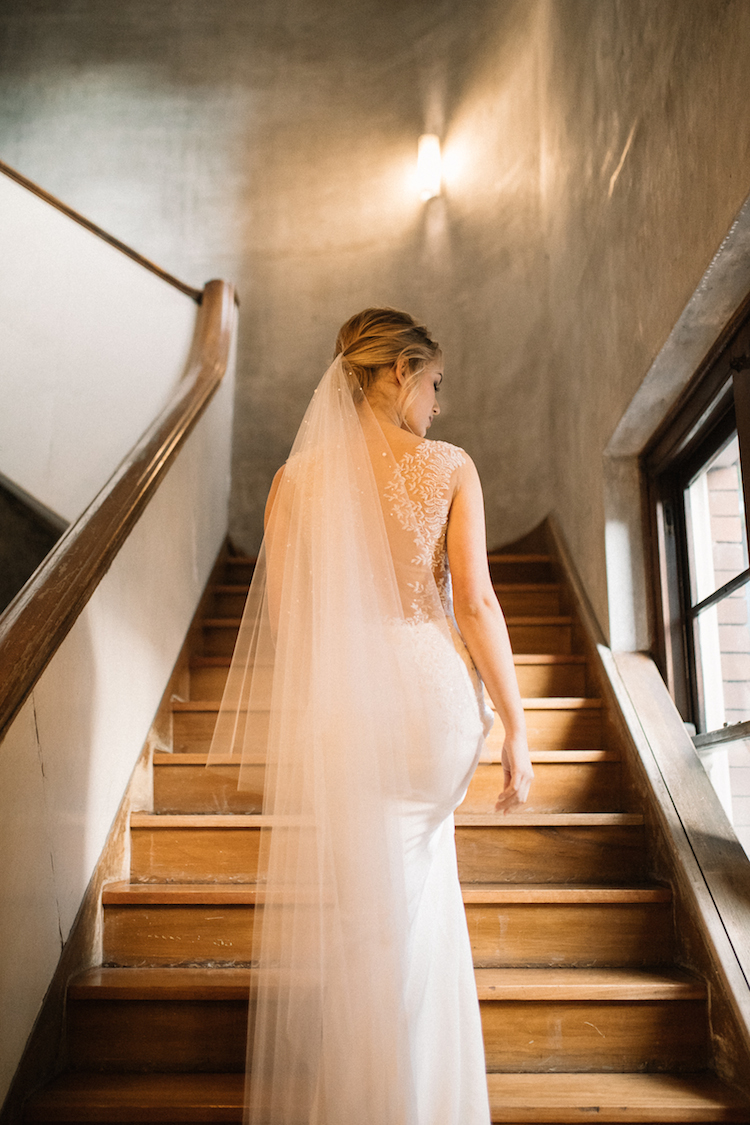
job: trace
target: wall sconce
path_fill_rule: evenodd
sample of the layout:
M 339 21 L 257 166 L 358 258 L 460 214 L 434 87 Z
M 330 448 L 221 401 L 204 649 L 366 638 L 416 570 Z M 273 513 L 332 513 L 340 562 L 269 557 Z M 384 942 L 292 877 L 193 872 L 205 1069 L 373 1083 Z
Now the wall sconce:
M 419 137 L 417 163 L 417 180 L 421 199 L 425 201 L 438 196 L 441 190 L 442 166 L 440 140 L 436 134 L 425 134 Z

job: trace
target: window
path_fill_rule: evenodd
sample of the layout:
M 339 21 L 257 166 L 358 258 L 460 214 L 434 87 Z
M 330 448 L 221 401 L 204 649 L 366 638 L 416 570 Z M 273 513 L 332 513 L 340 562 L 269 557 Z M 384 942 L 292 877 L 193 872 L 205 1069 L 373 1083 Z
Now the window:
M 695 728 L 697 748 L 728 811 L 746 847 L 750 847 L 750 563 L 747 531 L 750 482 L 750 300 L 740 317 L 724 333 L 683 398 L 642 456 L 651 534 L 656 648 L 654 655 L 683 719 Z

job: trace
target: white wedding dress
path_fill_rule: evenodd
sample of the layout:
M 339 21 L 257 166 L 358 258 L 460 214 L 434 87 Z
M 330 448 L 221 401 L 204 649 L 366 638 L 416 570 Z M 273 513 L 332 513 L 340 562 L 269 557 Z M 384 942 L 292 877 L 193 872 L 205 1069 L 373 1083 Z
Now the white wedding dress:
M 468 459 L 461 450 L 442 442 L 422 441 L 397 460 L 361 394 L 336 360 L 316 391 L 284 471 L 246 608 L 211 753 L 249 765 L 266 761 L 264 808 L 271 830 L 261 833 L 261 905 L 253 939 L 258 984 L 252 997 L 246 1123 L 257 1125 L 490 1125 L 483 1045 L 471 952 L 456 865 L 453 812 L 463 798 L 491 723 L 480 682 L 453 620 L 445 542 L 450 506 Z
M 464 796 L 492 722 L 478 677 L 454 623 L 446 548 L 446 536 L 450 504 L 466 454 L 448 443 L 426 440 L 400 460 L 394 479 L 401 481 L 411 505 L 400 503 L 401 489 L 385 488 L 397 519 L 414 533 L 415 549 L 431 566 L 451 636 L 435 625 L 420 605 L 419 590 L 410 604 L 412 614 L 399 629 L 395 645 L 399 650 L 403 675 L 419 678 L 428 700 L 429 725 L 414 730 L 414 742 L 421 747 L 416 757 L 423 775 L 414 778 L 415 789 L 401 804 L 410 913 L 409 954 L 406 999 L 419 1125 L 487 1125 L 489 1115 L 483 1043 L 470 946 L 456 863 L 453 812 Z

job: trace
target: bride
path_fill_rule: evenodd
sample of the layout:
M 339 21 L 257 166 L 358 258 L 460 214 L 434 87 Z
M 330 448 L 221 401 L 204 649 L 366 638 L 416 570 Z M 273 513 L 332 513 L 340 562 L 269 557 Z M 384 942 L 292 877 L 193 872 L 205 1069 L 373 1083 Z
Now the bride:
M 265 764 L 265 785 L 253 943 L 254 983 L 251 997 L 246 1122 L 255 1125 L 489 1125 L 489 1113 L 481 1025 L 454 845 L 453 810 L 462 801 L 492 721 L 484 704 L 483 681 L 502 721 L 504 782 L 495 811 L 509 812 L 527 799 L 532 773 L 507 630 L 488 573 L 481 488 L 474 465 L 461 448 L 427 439 L 444 373 L 440 348 L 410 315 L 388 308 L 370 308 L 349 319 L 338 334 L 334 360 L 313 395 L 288 460 L 274 480 L 266 509 L 266 533 L 246 606 L 209 759 L 240 762 L 240 788 Z

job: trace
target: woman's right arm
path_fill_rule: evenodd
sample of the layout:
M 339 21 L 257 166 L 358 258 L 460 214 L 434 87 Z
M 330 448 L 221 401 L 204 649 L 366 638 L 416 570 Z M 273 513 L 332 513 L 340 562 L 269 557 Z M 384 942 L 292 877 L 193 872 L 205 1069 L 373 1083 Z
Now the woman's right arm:
M 447 538 L 448 555 L 452 580 L 455 617 L 463 639 L 501 719 L 505 734 L 503 750 L 504 787 L 496 802 L 496 811 L 509 812 L 526 801 L 533 776 L 527 741 L 525 720 L 506 623 L 492 585 L 487 559 L 483 497 L 478 475 L 472 461 L 467 457 L 450 510 Z

